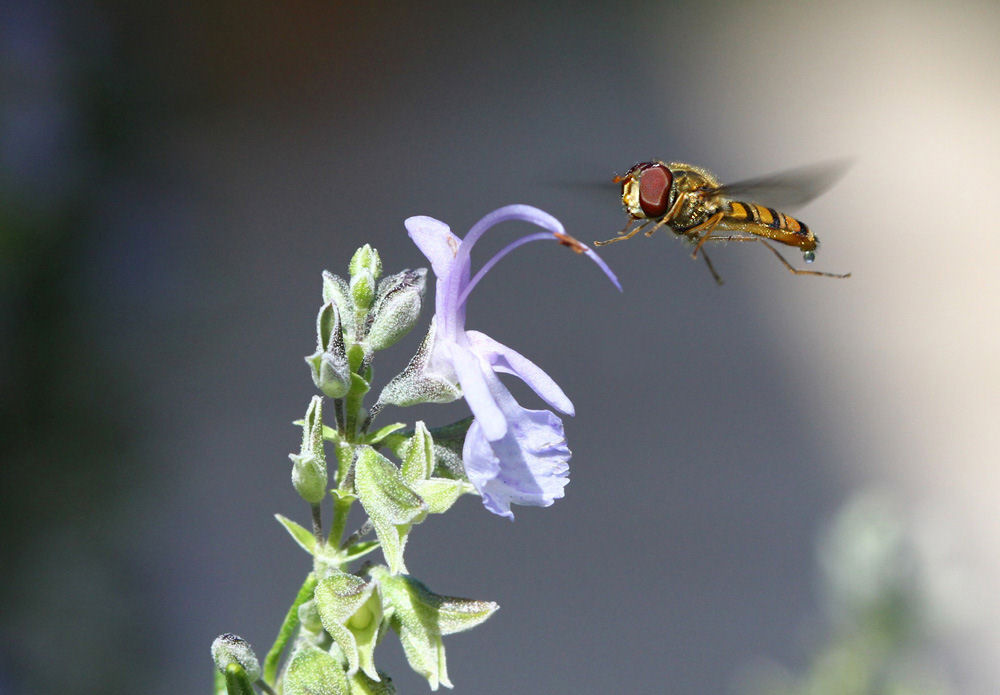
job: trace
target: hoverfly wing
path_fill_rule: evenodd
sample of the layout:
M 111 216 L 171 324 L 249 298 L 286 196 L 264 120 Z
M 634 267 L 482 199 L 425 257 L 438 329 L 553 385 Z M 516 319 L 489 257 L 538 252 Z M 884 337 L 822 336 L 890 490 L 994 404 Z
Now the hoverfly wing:
M 843 175 L 851 164 L 851 159 L 839 159 L 787 170 L 773 174 L 722 185 L 712 192 L 726 198 L 756 203 L 783 209 L 792 209 L 802 206 L 834 185 Z

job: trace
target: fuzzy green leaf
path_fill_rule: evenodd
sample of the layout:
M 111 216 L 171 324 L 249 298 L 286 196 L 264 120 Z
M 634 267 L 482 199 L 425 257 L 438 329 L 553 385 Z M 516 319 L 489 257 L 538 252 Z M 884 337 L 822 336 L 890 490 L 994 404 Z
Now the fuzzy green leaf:
M 391 611 L 391 626 L 398 632 L 408 660 L 412 668 L 427 679 L 432 690 L 436 689 L 439 683 L 451 687 L 447 674 L 444 645 L 441 636 L 469 629 L 484 621 L 497 610 L 498 605 L 492 602 L 442 596 L 433 593 L 419 581 L 407 575 L 390 575 L 384 568 L 376 567 L 371 569 L 372 577 L 378 581 L 384 602 Z
M 312 555 L 315 554 L 316 542 L 316 538 L 313 533 L 295 522 L 280 514 L 275 514 L 275 518 L 282 524 L 296 542 L 308 553 Z
M 448 510 L 462 494 L 474 492 L 474 488 L 471 484 L 464 481 L 442 478 L 432 478 L 425 480 L 418 480 L 413 483 L 413 488 L 426 503 L 429 513 L 440 514 Z
M 394 423 L 389 425 L 384 426 L 374 433 L 370 434 L 366 439 L 365 443 L 374 446 L 379 444 L 388 436 L 405 427 L 405 423 Z
M 414 432 L 402 449 L 402 463 L 401 470 L 404 480 L 408 483 L 412 484 L 416 481 L 430 477 L 434 467 L 433 438 L 423 421 L 418 421 L 415 426 Z
M 350 695 L 350 687 L 345 673 L 340 663 L 326 651 L 307 643 L 301 643 L 293 654 L 283 679 L 283 695 Z

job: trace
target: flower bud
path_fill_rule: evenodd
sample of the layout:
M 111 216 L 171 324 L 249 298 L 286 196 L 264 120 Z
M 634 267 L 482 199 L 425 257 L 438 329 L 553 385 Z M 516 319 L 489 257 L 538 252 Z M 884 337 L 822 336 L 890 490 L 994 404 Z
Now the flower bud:
M 352 277 L 363 271 L 367 271 L 376 279 L 382 274 L 382 266 L 379 252 L 368 244 L 365 244 L 356 251 L 349 264 L 349 272 Z
M 351 382 L 350 370 L 343 337 L 340 311 L 335 303 L 331 301 L 322 307 L 317 318 L 317 349 L 312 355 L 306 356 L 305 360 L 309 366 L 314 383 L 326 396 L 333 398 L 342 398 L 348 393 Z
M 230 633 L 225 633 L 216 638 L 213 642 L 211 648 L 212 657 L 216 667 L 220 672 L 225 673 L 230 664 L 235 663 L 242 667 L 251 682 L 255 682 L 260 678 L 261 672 L 258 660 L 248 642 L 237 635 Z
M 372 313 L 372 321 L 366 340 L 368 349 L 372 351 L 381 350 L 391 346 L 408 333 L 417 322 L 421 308 L 421 302 L 425 287 L 426 268 L 407 270 L 384 279 L 379 283 Z
M 328 271 L 323 271 L 323 303 L 333 302 L 336 306 L 343 324 L 343 329 L 349 340 L 353 341 L 356 334 L 354 317 L 355 311 L 349 285 L 343 278 Z
M 318 396 L 313 396 L 303 424 L 303 438 L 299 454 L 288 454 L 293 463 L 292 480 L 294 487 L 303 499 L 312 504 L 317 504 L 325 497 L 328 478 L 327 467 L 323 445 L 322 398 Z
M 376 283 L 382 271 L 381 261 L 378 252 L 366 243 L 354 254 L 349 265 L 350 277 L 350 292 L 355 307 L 361 316 L 370 308 L 375 297 Z

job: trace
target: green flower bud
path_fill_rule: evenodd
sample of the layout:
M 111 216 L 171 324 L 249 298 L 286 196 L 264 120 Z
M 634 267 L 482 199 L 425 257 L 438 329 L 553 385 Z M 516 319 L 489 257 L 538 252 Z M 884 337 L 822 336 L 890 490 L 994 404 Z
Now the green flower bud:
M 381 276 L 382 270 L 382 265 L 379 253 L 370 244 L 365 244 L 356 251 L 349 264 L 349 272 L 352 277 L 366 271 L 376 279 Z
M 323 445 L 322 400 L 321 396 L 314 396 L 311 401 L 303 423 L 303 438 L 299 454 L 288 454 L 293 463 L 292 474 L 292 482 L 297 492 L 309 503 L 317 504 L 325 497 L 328 478 L 327 467 Z
M 351 296 L 360 319 L 369 308 L 375 296 L 376 283 L 382 271 L 381 261 L 378 252 L 369 245 L 366 244 L 356 251 L 349 264 Z
M 260 678 L 261 670 L 258 660 L 248 642 L 237 635 L 230 633 L 225 633 L 216 638 L 211 645 L 212 657 L 216 667 L 220 672 L 225 673 L 230 664 L 238 664 L 244 671 L 251 682 L 255 682 Z
M 380 282 L 371 314 L 372 320 L 366 339 L 367 348 L 371 351 L 382 350 L 394 344 L 409 332 L 416 325 L 421 308 L 422 297 L 425 287 L 426 269 L 422 268 L 413 271 L 407 270 L 386 278 Z
M 333 302 L 336 306 L 343 324 L 344 331 L 350 342 L 356 341 L 355 308 L 351 296 L 349 284 L 342 278 L 327 271 L 323 271 L 323 304 Z
M 326 396 L 333 398 L 342 398 L 349 392 L 351 381 L 351 373 L 344 344 L 340 314 L 335 302 L 329 302 L 321 308 L 317 318 L 317 350 L 311 355 L 304 358 L 309 366 L 314 383 Z

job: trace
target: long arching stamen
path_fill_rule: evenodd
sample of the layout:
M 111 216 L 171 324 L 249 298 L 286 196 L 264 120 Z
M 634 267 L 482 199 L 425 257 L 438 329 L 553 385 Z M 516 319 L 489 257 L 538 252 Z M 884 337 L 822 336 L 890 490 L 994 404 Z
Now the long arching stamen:
M 464 289 L 458 299 L 457 306 L 462 306 L 472 290 L 484 275 L 503 257 L 518 247 L 530 242 L 535 241 L 548 240 L 555 241 L 558 239 L 550 232 L 537 232 L 520 238 L 512 242 L 498 252 L 488 261 L 483 266 L 469 282 Z

